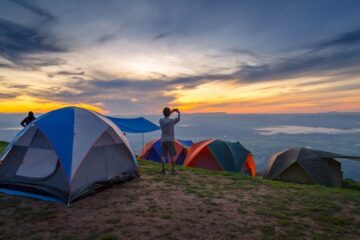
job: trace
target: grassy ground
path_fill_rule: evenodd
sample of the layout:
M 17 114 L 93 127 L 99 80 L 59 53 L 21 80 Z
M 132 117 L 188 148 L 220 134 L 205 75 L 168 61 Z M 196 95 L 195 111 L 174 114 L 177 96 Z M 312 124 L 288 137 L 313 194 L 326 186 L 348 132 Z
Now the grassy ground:
M 127 183 L 115 186 L 68 206 L 20 197 L 0 194 L 0 239 L 195 239 L 360 239 L 360 191 L 335 189 L 318 186 L 310 186 L 269 181 L 223 172 L 214 172 L 198 169 L 179 168 L 178 176 L 169 175 L 165 176 L 159 174 L 159 165 L 148 161 L 139 161 L 142 177 Z
M 1 141 L 0 142 L 0 153 L 4 150 L 7 145 L 7 142 Z

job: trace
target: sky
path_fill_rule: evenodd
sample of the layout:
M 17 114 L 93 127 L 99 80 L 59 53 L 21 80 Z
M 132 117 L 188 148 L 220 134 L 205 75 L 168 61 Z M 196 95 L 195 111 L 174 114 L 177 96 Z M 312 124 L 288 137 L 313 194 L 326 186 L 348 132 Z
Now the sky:
M 152 114 L 161 112 L 164 106 L 176 107 L 185 112 L 270 113 L 311 113 L 337 111 L 342 112 L 360 112 L 360 0 L 305 0 L 301 1 L 291 0 L 222 1 L 214 0 L 68 0 L 1 0 L 0 5 L 0 113 L 9 113 L 33 111 L 43 112 L 70 105 L 79 106 L 104 113 L 119 114 Z

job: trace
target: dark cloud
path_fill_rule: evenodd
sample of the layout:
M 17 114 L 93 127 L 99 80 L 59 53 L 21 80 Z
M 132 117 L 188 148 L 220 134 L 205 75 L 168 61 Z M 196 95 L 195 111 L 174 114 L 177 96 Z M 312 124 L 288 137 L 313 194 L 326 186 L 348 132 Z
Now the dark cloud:
M 154 78 L 166 79 L 169 77 L 165 74 L 158 72 L 152 72 L 152 74 L 156 77 Z
M 226 51 L 237 54 L 246 55 L 252 57 L 259 57 L 259 55 L 251 51 L 242 49 L 238 49 L 238 48 L 233 47 L 231 48 L 226 49 Z
M 158 34 L 153 37 L 153 41 L 156 41 L 167 37 L 172 33 L 168 32 L 165 32 Z
M 68 76 L 74 76 L 74 80 L 75 79 L 79 78 L 76 76 L 81 76 L 85 75 L 85 72 L 83 71 L 75 72 L 77 71 L 57 71 L 59 72 L 49 73 L 48 75 L 49 77 L 53 77 L 57 75 Z M 80 80 L 83 80 L 81 77 Z
M 18 7 L 24 8 L 32 13 L 32 14 L 41 19 L 41 24 L 36 26 L 28 22 L 24 25 L 0 18 L 0 57 L 10 62 L 12 64 L 1 64 L 0 67 L 17 68 L 17 67 L 34 69 L 45 66 L 49 66 L 63 64 L 64 60 L 59 58 L 34 56 L 37 55 L 47 53 L 62 52 L 67 50 L 58 44 L 58 40 L 56 38 L 49 30 L 49 26 L 45 27 L 44 24 L 49 24 L 56 21 L 56 17 L 52 14 L 39 6 L 36 1 L 30 0 L 13 0 L 13 2 L 17 4 Z
M 43 18 L 43 22 L 45 23 L 53 21 L 57 20 L 56 19 L 54 15 L 37 5 L 36 1 L 32 0 L 13 0 L 13 2 L 37 15 Z
M 319 48 L 326 48 L 330 47 L 343 46 L 352 45 L 360 43 L 360 29 L 356 29 L 356 30 L 349 32 L 344 33 L 339 36 L 329 40 L 324 41 L 319 43 L 314 46 L 315 50 Z
M 29 85 L 23 84 L 9 84 L 7 85 L 9 88 L 20 89 L 26 89 L 30 86 Z
M 11 68 L 12 66 L 12 65 L 5 63 L 0 63 L 0 68 Z
M 105 43 L 114 39 L 116 39 L 118 33 L 116 32 L 117 33 L 112 33 L 106 34 L 96 40 L 96 42 L 101 44 Z
M 242 65 L 239 70 L 234 75 L 238 77 L 243 81 L 249 82 L 253 82 L 275 80 L 287 79 L 300 76 L 321 75 L 327 72 L 349 68 L 360 65 L 360 49 L 345 50 L 342 50 L 331 53 L 311 54 L 308 53 L 285 59 L 278 62 L 256 66 L 246 65 Z
M 20 65 L 31 65 L 38 66 L 55 65 L 59 63 L 59 59 L 41 59 L 38 57 L 29 57 L 29 54 L 37 54 L 53 52 L 62 52 L 66 50 L 64 48 L 57 45 L 55 37 L 51 34 L 34 27 L 34 28 L 25 26 L 12 22 L 0 18 L 0 56 L 15 64 Z
M 276 80 L 280 80 L 303 76 L 314 76 L 326 74 L 332 75 L 331 74 L 336 71 L 348 72 L 349 75 L 359 73 L 353 69 L 360 66 L 360 41 L 357 40 L 357 31 L 353 31 L 352 34 L 347 33 L 342 35 L 343 37 L 336 37 L 327 41 L 327 44 L 315 44 L 304 53 L 296 55 L 291 57 L 276 59 L 269 63 L 258 65 L 243 64 L 239 66 L 237 70 L 229 74 L 208 74 L 192 76 L 179 77 L 173 80 L 174 83 L 184 84 L 185 86 L 192 87 L 195 85 L 208 81 L 235 80 L 241 82 L 245 82 L 249 83 Z M 241 49 L 241 54 L 248 52 Z M 346 47 L 341 45 L 346 43 Z M 256 56 L 255 52 L 252 56 Z
M 60 71 L 55 73 L 58 75 L 84 75 L 85 73 L 84 71 L 78 72 L 64 71 Z
M 55 66 L 66 64 L 67 61 L 65 59 L 57 57 L 41 56 L 42 57 L 25 56 L 22 58 L 17 60 L 16 64 L 20 67 L 26 68 L 29 69 L 34 69 L 34 70 L 40 67 Z
M 0 93 L 0 99 L 10 99 L 16 97 L 16 94 L 10 94 Z
M 95 88 L 104 89 L 136 89 L 139 91 L 145 90 L 149 91 L 154 90 L 158 90 L 162 89 L 166 87 L 167 83 L 166 81 L 158 80 L 138 80 L 120 79 L 116 79 L 114 80 L 95 80 L 87 81 L 87 84 Z

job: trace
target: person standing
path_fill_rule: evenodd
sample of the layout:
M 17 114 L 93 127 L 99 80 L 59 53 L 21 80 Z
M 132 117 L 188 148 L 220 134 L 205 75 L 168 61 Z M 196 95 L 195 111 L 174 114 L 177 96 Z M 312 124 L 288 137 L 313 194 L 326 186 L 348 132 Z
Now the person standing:
M 175 145 L 175 134 L 174 127 L 180 120 L 180 111 L 177 109 L 170 110 L 170 108 L 166 107 L 163 110 L 164 119 L 162 117 L 159 121 L 160 126 L 161 130 L 161 147 L 162 151 L 161 158 L 161 162 L 162 166 L 161 173 L 166 174 L 165 166 L 166 158 L 169 154 L 169 157 L 171 165 L 171 172 L 172 174 L 176 174 L 177 172 L 175 168 L 175 160 L 174 158 L 176 154 Z M 170 118 L 170 115 L 175 112 L 177 113 L 177 117 L 175 118 Z
M 28 111 L 28 116 L 25 118 L 24 118 L 20 124 L 24 127 L 25 127 L 31 123 L 32 121 L 36 119 L 34 116 L 34 114 L 31 110 L 29 113 Z

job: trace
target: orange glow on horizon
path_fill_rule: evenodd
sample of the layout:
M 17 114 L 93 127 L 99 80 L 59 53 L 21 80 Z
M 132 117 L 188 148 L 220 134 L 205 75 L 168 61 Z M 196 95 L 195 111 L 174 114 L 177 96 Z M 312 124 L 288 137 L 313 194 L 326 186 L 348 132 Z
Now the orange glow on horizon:
M 332 91 L 332 87 L 342 87 L 337 83 L 325 84 L 321 86 L 306 86 L 301 88 L 297 87 L 298 82 L 310 82 L 315 80 L 310 78 L 306 79 L 300 79 L 288 80 L 286 85 L 282 82 L 275 81 L 267 83 L 241 85 L 233 82 L 211 82 L 203 84 L 191 89 L 176 89 L 165 95 L 176 96 L 175 100 L 170 103 L 184 112 L 191 113 L 202 113 L 213 112 L 238 113 L 315 113 L 336 111 L 341 112 L 360 112 L 360 97 L 353 97 L 358 95 L 358 89 L 349 89 Z M 353 79 L 352 82 L 356 83 L 359 79 Z
M 26 113 L 30 111 L 37 113 L 45 113 L 57 109 L 65 107 L 74 106 L 83 108 L 101 113 L 108 113 L 104 110 L 99 106 L 95 106 L 90 104 L 83 103 L 79 103 L 73 104 L 61 102 L 54 102 L 40 99 L 36 99 L 28 96 L 23 96 L 10 100 L 0 100 L 0 113 Z

